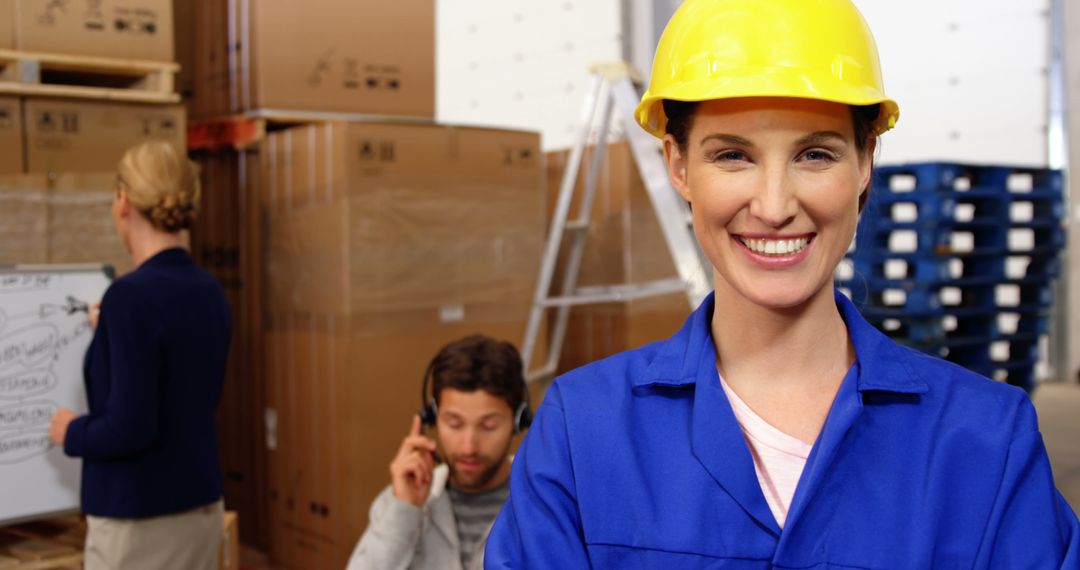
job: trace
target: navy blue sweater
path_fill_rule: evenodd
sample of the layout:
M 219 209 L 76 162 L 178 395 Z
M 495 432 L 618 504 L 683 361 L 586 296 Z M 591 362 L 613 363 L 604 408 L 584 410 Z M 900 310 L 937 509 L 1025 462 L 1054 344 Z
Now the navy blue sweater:
M 215 422 L 215 413 L 220 397 L 231 331 L 229 308 L 218 281 L 196 265 L 186 251 L 178 248 L 162 251 L 110 285 L 103 298 L 98 326 L 83 365 L 90 413 L 70 422 L 63 447 L 67 455 L 82 457 L 82 508 L 86 514 L 105 517 L 139 518 L 180 512 L 218 500 L 222 495 Z

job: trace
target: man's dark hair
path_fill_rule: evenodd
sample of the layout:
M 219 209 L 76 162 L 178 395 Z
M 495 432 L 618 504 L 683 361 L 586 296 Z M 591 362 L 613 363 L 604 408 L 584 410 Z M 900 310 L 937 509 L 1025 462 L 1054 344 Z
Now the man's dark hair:
M 432 364 L 432 394 L 438 404 L 442 389 L 450 388 L 466 392 L 482 390 L 494 396 L 503 398 L 514 412 L 525 400 L 525 385 L 521 358 L 516 348 L 508 342 L 500 341 L 481 335 L 473 335 L 445 345 L 435 357 Z

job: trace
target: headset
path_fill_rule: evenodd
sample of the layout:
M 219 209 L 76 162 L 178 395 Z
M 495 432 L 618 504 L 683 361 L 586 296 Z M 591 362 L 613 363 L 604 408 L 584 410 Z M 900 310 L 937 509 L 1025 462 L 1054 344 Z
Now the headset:
M 422 405 L 419 414 L 422 424 L 434 427 L 436 423 L 438 408 L 434 395 L 428 399 L 428 386 L 438 356 L 429 363 L 425 372 L 422 384 L 421 401 Z M 530 427 L 533 420 L 533 413 L 531 409 L 531 398 L 527 384 L 524 384 L 524 399 L 514 413 L 514 433 L 519 434 Z

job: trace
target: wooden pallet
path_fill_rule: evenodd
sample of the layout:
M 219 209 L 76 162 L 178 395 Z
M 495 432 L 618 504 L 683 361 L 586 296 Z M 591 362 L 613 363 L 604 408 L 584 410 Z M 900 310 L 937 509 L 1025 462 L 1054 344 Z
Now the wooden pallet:
M 0 94 L 33 95 L 153 103 L 175 103 L 181 99 L 174 91 L 174 75 L 181 67 L 176 63 L 37 53 L 8 50 L 0 50 Z
M 81 568 L 83 560 L 83 545 L 85 534 L 85 522 L 78 516 L 69 516 L 0 528 L 0 570 L 43 570 Z
M 68 515 L 28 522 L 0 528 L 0 570 L 73 570 L 82 568 L 84 557 L 83 551 L 87 529 L 85 519 L 79 515 Z M 235 570 L 239 568 L 239 550 L 238 516 L 235 511 L 226 511 L 224 515 L 223 537 L 219 559 L 219 569 L 224 570 Z
M 275 110 L 264 109 L 243 114 L 205 120 L 189 120 L 187 130 L 187 145 L 189 151 L 210 150 L 232 147 L 237 150 L 242 150 L 258 143 L 264 139 L 267 133 L 286 128 L 306 124 L 335 121 L 352 122 L 385 122 L 415 124 L 434 124 L 433 119 L 361 114 L 307 111 Z

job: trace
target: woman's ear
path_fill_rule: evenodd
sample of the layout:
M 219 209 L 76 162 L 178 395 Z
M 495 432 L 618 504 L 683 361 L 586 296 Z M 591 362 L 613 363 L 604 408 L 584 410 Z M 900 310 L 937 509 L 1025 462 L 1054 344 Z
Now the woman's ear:
M 118 208 L 118 212 L 121 217 L 128 217 L 132 209 L 131 203 L 126 193 L 121 190 L 117 190 L 117 194 L 116 199 Z
M 687 181 L 687 161 L 685 156 L 673 135 L 667 133 L 663 140 L 663 147 L 664 157 L 670 181 L 675 189 L 686 202 L 691 202 L 689 188 Z

